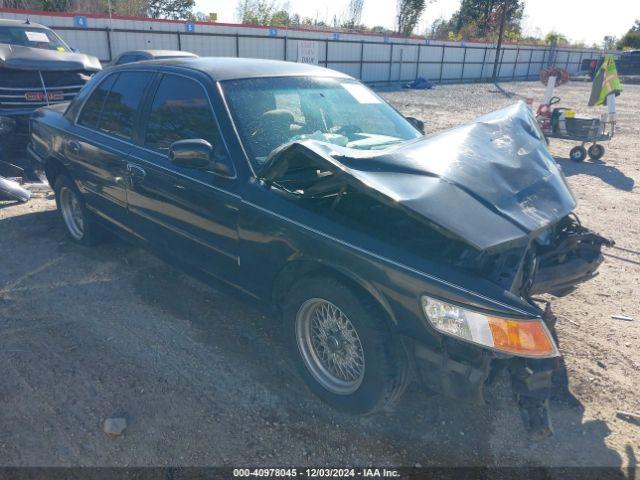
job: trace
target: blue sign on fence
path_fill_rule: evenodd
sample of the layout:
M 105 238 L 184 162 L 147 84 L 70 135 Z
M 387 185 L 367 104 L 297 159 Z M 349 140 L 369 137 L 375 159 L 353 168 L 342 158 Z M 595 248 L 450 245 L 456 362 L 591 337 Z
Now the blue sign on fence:
M 278 29 L 273 27 L 269 29 L 269 35 L 274 37 L 278 35 Z
M 185 31 L 188 33 L 193 33 L 195 30 L 195 24 L 192 22 L 186 22 L 185 25 Z
M 389 43 L 390 40 L 388 35 L 385 34 L 383 37 L 384 44 L 385 43 Z
M 428 45 L 430 44 L 430 39 L 426 38 L 425 40 L 425 44 Z
M 88 24 L 87 17 L 85 16 L 74 16 L 74 27 L 79 28 L 87 28 Z
M 334 32 L 333 35 L 333 40 L 338 40 L 340 39 L 340 35 L 339 32 Z

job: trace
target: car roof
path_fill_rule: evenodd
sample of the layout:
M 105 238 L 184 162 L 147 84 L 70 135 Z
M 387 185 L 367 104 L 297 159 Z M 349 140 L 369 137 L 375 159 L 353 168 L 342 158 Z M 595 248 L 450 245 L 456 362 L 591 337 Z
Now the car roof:
M 31 22 L 27 23 L 28 19 L 22 20 L 0 19 L 0 26 L 19 27 L 30 28 L 28 27 L 37 28 L 43 28 L 48 29 L 50 28 L 40 24 Z
M 314 65 L 274 60 L 227 57 L 196 57 L 194 58 L 176 58 L 144 61 L 122 65 L 114 68 L 123 69 L 136 69 L 136 65 L 178 67 L 186 68 L 203 72 L 208 75 L 215 81 L 238 79 L 268 77 L 297 76 L 328 77 L 351 79 L 351 77 L 343 73 Z
M 190 57 L 198 57 L 194 53 L 185 51 L 173 50 L 158 50 L 151 49 L 147 50 L 131 50 L 123 52 L 119 56 L 131 54 L 145 54 L 149 55 L 153 57 L 160 56 Z

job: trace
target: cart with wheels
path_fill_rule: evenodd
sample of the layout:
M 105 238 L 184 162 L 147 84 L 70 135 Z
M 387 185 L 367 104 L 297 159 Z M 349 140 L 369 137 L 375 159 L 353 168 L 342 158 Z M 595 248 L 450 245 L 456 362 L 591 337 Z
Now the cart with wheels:
M 602 158 L 605 152 L 605 147 L 598 142 L 609 141 L 613 136 L 615 128 L 615 122 L 603 120 L 596 118 L 565 118 L 563 122 L 553 128 L 553 130 L 544 132 L 547 138 L 555 138 L 581 142 L 581 145 L 573 147 L 570 151 L 569 155 L 570 159 L 577 162 L 581 162 L 585 160 L 587 156 L 593 160 L 598 160 Z M 584 148 L 586 144 L 591 144 L 588 148 Z
M 572 148 L 569 155 L 570 159 L 577 162 L 583 162 L 588 155 L 592 160 L 599 160 L 604 156 L 605 147 L 597 142 L 609 141 L 614 135 L 616 118 L 615 107 L 615 98 L 621 91 L 613 58 L 608 55 L 598 73 L 599 82 L 594 80 L 589 106 L 607 104 L 608 112 L 599 118 L 576 118 L 573 110 L 565 107 L 551 108 L 559 102 L 560 98 L 553 95 L 555 87 L 562 85 L 570 79 L 567 71 L 558 67 L 547 67 L 540 72 L 540 80 L 546 87 L 545 95 L 536 113 L 536 119 L 546 139 L 555 138 L 581 142 L 581 144 Z M 585 148 L 588 143 L 590 147 Z

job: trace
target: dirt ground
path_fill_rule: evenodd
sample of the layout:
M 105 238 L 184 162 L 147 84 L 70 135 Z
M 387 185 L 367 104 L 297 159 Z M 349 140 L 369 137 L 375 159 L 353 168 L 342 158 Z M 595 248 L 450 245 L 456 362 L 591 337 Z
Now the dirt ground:
M 149 465 L 198 466 L 374 465 L 381 466 L 636 466 L 640 448 L 640 426 L 615 418 L 618 410 L 640 413 L 640 194 L 640 86 L 627 86 L 619 101 L 619 128 L 602 161 L 577 164 L 567 159 L 570 145 L 553 140 L 550 148 L 563 169 L 579 203 L 578 212 L 584 224 L 617 241 L 616 247 L 608 249 L 599 276 L 564 298 L 552 299 L 561 352 L 564 356 L 572 396 L 558 388 L 551 406 L 556 436 L 538 443 L 529 442 L 504 381 L 490 392 L 491 406 L 477 407 L 429 394 L 412 384 L 394 413 L 363 418 L 351 418 L 335 412 L 312 396 L 288 362 L 278 329 L 266 312 L 235 294 L 203 285 L 138 249 L 114 241 L 89 250 L 67 241 L 50 193 L 40 192 L 27 204 L 0 203 L 0 428 L 0 466 L 145 466 Z M 487 84 L 438 87 L 430 91 L 383 91 L 383 95 L 402 112 L 425 120 L 428 133 L 447 128 L 527 96 L 541 98 L 543 87 L 537 83 L 510 83 L 502 86 L 517 95 L 509 99 Z M 590 85 L 575 82 L 558 89 L 564 103 L 587 115 L 595 112 L 586 106 Z M 103 433 L 102 421 L 109 416 L 126 416 L 129 428 L 114 440 Z M 634 322 L 611 319 L 617 314 L 633 317 Z

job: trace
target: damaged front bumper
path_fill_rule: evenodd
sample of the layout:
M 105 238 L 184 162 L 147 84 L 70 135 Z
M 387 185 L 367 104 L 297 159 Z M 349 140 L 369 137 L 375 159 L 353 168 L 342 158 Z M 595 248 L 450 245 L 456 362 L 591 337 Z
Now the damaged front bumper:
M 549 401 L 552 385 L 552 376 L 560 365 L 559 358 L 536 359 L 504 356 L 482 348 L 464 344 L 448 338 L 439 348 L 433 348 L 414 341 L 407 342 L 412 350 L 416 374 L 421 384 L 428 388 L 446 396 L 467 401 L 477 405 L 486 405 L 485 390 L 505 370 L 509 376 L 513 394 L 529 437 L 533 440 L 541 440 L 554 434 L 549 415 Z

